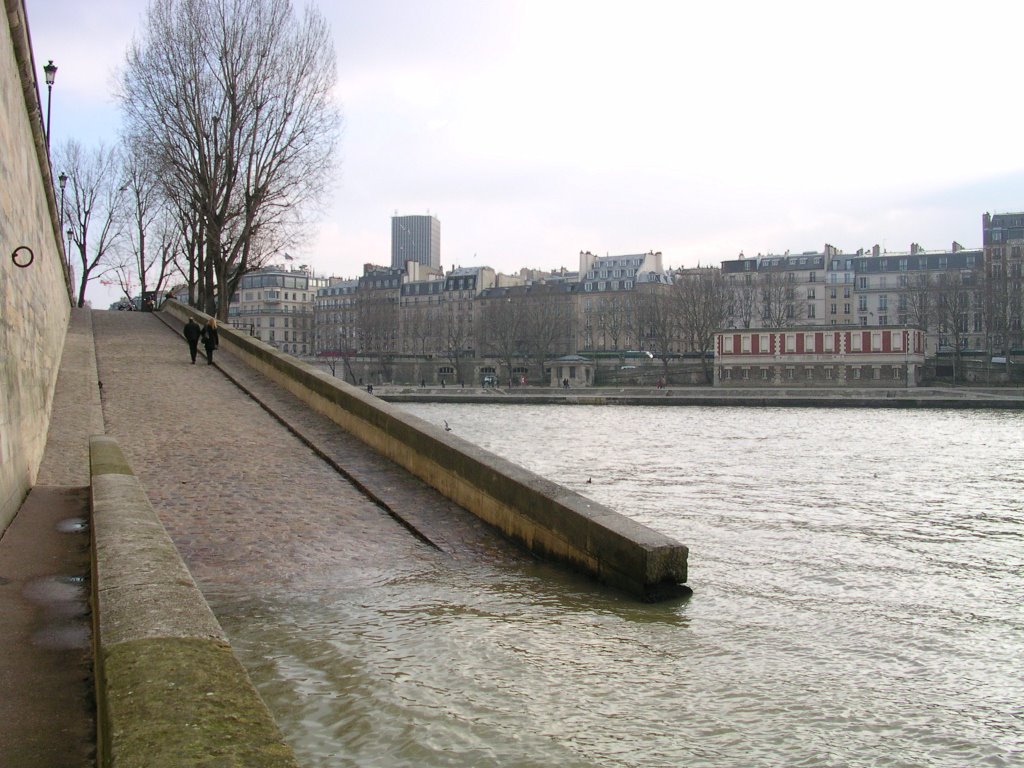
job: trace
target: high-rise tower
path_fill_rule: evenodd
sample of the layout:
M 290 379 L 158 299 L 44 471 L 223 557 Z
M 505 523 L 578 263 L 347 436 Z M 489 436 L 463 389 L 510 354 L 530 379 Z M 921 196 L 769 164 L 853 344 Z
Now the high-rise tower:
M 414 261 L 434 269 L 440 269 L 440 221 L 435 217 L 430 215 L 392 216 L 392 245 L 391 268 L 404 269 L 406 261 Z

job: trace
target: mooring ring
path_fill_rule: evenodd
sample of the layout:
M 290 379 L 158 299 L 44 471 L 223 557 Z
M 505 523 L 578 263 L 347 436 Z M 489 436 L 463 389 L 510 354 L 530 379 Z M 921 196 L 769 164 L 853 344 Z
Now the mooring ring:
M 15 265 L 20 268 L 25 268 L 31 265 L 34 259 L 34 254 L 30 247 L 24 246 L 20 246 L 15 248 L 11 255 L 12 260 Z M 24 256 L 19 257 L 19 252 L 26 251 L 28 255 L 26 261 Z

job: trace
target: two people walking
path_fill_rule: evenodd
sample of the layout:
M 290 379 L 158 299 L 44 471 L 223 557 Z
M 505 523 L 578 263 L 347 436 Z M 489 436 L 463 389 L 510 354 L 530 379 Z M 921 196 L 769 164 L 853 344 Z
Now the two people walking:
M 189 318 L 182 333 L 188 344 L 192 364 L 195 364 L 197 355 L 199 342 L 202 341 L 204 348 L 208 365 L 212 364 L 213 358 L 213 351 L 219 346 L 219 337 L 217 329 L 217 321 L 213 318 L 209 318 L 205 326 L 201 328 L 194 318 Z

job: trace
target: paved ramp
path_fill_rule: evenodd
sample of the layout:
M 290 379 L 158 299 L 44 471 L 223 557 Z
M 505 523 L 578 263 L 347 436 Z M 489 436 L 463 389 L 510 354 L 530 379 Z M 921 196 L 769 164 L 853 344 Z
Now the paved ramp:
M 201 588 L 236 586 L 284 590 L 357 587 L 407 578 L 435 568 L 449 567 L 460 558 L 524 558 L 480 522 L 395 465 L 382 458 L 226 352 L 217 351 L 214 366 L 191 364 L 184 339 L 155 314 L 99 312 L 93 314 L 106 433 L 119 441 L 156 510 Z

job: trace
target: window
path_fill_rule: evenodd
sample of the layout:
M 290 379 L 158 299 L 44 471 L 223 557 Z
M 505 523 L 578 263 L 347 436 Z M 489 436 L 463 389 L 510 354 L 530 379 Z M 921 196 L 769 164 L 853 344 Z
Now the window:
M 808 333 L 804 335 L 804 353 L 812 353 L 816 351 L 815 336 L 813 333 Z
M 850 298 L 851 294 L 851 290 L 849 286 L 847 285 L 848 286 L 844 286 L 843 297 L 844 298 Z
M 807 308 L 807 317 L 810 319 L 814 319 L 816 316 L 816 306 L 813 304 L 809 304 Z
M 855 332 L 850 335 L 851 347 L 851 351 L 856 352 L 862 351 L 862 334 L 859 332 Z
M 868 289 L 868 277 L 859 277 L 858 280 L 858 288 L 863 289 Z
M 761 368 L 761 377 L 762 381 L 767 381 L 769 377 L 769 369 L 767 368 Z
M 834 333 L 826 333 L 823 338 L 824 344 L 824 348 L 825 352 L 834 352 Z
M 810 300 L 814 300 L 816 297 L 815 289 L 813 288 L 808 288 L 807 291 L 807 299 Z
M 858 310 L 861 312 L 867 312 L 867 297 L 862 295 L 858 297 Z

